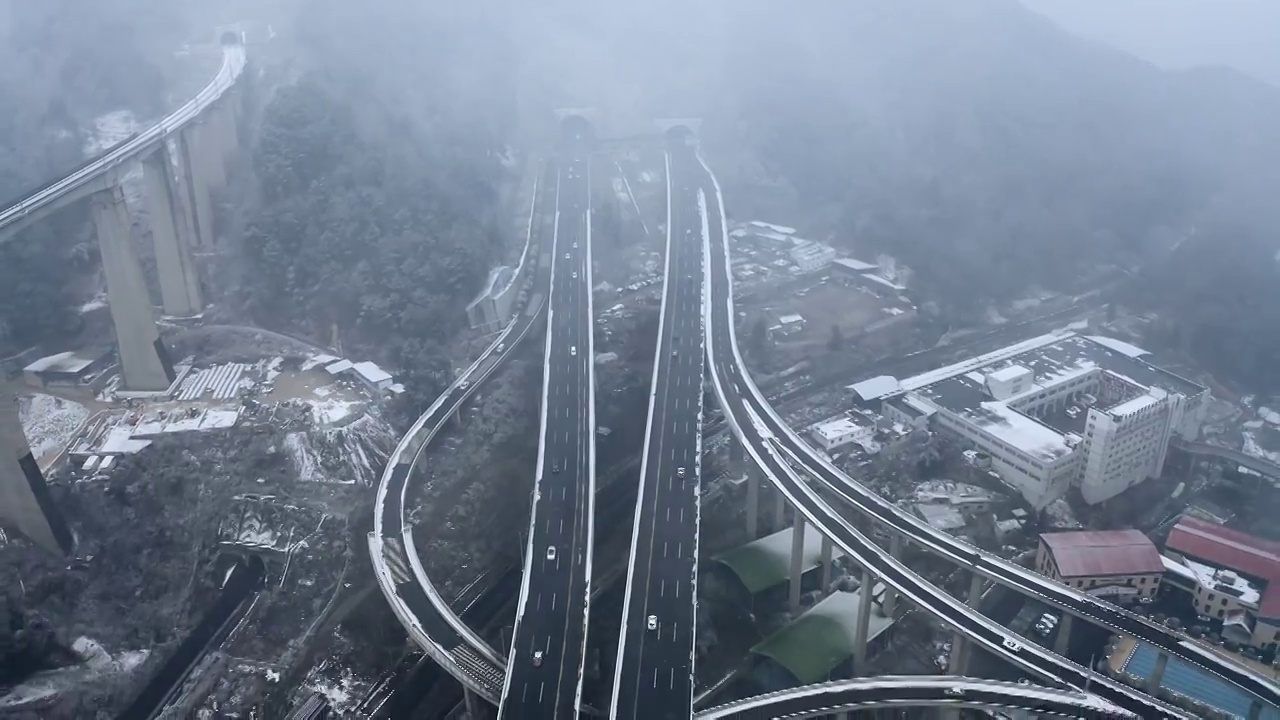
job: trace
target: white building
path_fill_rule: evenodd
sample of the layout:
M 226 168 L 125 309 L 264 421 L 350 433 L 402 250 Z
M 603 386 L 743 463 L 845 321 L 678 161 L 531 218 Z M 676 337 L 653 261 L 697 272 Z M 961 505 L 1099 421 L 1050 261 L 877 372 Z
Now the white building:
M 873 426 L 856 423 L 847 417 L 841 417 L 817 424 L 812 429 L 812 435 L 827 453 L 838 447 L 852 443 L 863 443 L 871 441 L 874 431 Z
M 891 383 L 882 380 L 862 390 L 885 388 L 881 398 L 885 415 L 905 424 L 925 418 L 932 430 L 946 434 L 990 455 L 992 469 L 1036 507 L 1042 508 L 1076 486 L 1087 504 L 1101 503 L 1147 478 L 1160 475 L 1170 440 L 1175 434 L 1191 440 L 1197 436 L 1209 395 L 1206 388 L 1141 360 L 1142 350 L 1107 338 L 1081 336 L 1067 332 L 1042 336 L 899 382 L 895 392 Z
M 822 269 L 831 264 L 835 259 L 835 249 L 823 243 L 808 241 L 799 241 L 790 251 L 791 261 L 803 272 L 810 272 Z
M 375 391 L 382 391 L 389 390 L 394 381 L 393 377 L 375 363 L 368 361 L 353 364 L 352 368 L 362 382 Z

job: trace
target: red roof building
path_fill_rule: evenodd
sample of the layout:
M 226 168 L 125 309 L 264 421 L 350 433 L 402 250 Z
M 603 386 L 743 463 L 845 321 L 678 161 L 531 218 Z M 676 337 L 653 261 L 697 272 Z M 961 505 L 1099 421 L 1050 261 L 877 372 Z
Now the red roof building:
M 1184 516 L 1171 532 L 1166 545 L 1167 550 L 1195 561 L 1231 570 L 1265 585 L 1258 607 L 1259 618 L 1280 619 L 1280 543 L 1256 537 L 1193 517 Z
M 1142 533 L 1135 530 L 1044 533 L 1040 536 L 1041 546 L 1056 569 L 1055 575 L 1061 578 L 1092 578 L 1162 574 L 1164 566 L 1159 553 L 1153 543 Z

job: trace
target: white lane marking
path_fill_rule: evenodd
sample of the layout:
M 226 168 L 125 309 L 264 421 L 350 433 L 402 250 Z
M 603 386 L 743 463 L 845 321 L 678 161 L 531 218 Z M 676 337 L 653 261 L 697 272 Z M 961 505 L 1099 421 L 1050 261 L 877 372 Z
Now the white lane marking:
M 545 681 L 541 683 L 540 682 L 538 701 L 540 705 L 543 700 L 543 696 L 545 688 Z
M 528 689 L 528 685 L 527 683 L 522 686 L 521 700 L 521 704 L 525 704 Z
M 665 579 L 660 580 L 660 597 L 665 597 Z
M 552 599 L 551 608 L 554 611 L 556 608 L 557 593 L 553 593 Z
M 674 689 L 674 667 L 670 669 L 670 681 L 669 685 L 671 689 Z
M 683 523 L 684 521 L 684 509 L 683 505 L 680 509 L 680 522 Z
M 663 546 L 663 557 L 667 557 L 668 546 L 666 541 L 664 541 Z
M 564 530 L 564 521 L 562 517 L 559 521 L 559 533 L 562 537 Z
M 658 670 L 656 667 L 654 670 L 654 674 L 653 687 L 656 688 L 657 684 L 657 678 Z
M 539 594 L 537 598 L 536 606 L 535 610 L 540 610 L 541 604 L 541 594 Z
M 679 597 L 680 583 L 677 583 L 675 587 L 675 596 L 678 600 Z

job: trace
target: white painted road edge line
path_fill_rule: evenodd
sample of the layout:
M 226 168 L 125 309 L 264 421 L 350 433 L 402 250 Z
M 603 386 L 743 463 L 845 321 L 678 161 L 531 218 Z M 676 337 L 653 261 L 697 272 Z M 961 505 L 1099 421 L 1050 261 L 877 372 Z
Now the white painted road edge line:
M 588 628 L 590 612 L 592 567 L 594 539 L 594 522 L 596 479 L 596 439 L 594 319 L 592 267 L 591 158 L 587 157 L 587 193 L 585 255 L 586 260 L 585 279 L 587 294 L 587 325 L 588 405 L 588 467 L 586 551 L 584 582 L 584 606 L 581 645 L 574 703 L 575 715 L 580 710 L 585 670 Z
M 512 641 L 497 714 L 501 717 L 509 696 L 512 676 L 517 662 L 519 649 L 516 644 L 528 599 L 532 561 L 534 554 L 535 533 L 538 505 L 541 495 L 541 485 L 546 448 L 548 397 L 554 316 L 555 269 L 560 215 L 559 205 L 562 168 L 558 162 L 556 170 L 555 207 L 551 252 L 550 280 L 546 303 L 547 313 L 544 353 L 543 380 L 538 452 L 536 464 L 534 488 L 532 494 L 528 535 L 520 593 L 512 635 Z
M 644 494 L 656 396 L 662 357 L 662 342 L 667 306 L 672 241 L 671 212 L 672 199 L 671 188 L 670 154 L 664 151 L 667 191 L 666 248 L 665 252 L 662 297 L 657 340 L 655 344 L 654 363 L 651 381 L 645 438 L 642 455 L 638 493 L 633 523 L 633 531 L 628 562 L 627 583 L 625 592 L 609 717 L 616 718 L 621 687 L 621 677 L 626 645 L 629 612 L 631 607 L 638 538 L 643 512 Z
M 899 561 L 872 544 L 855 528 L 841 517 L 799 479 L 794 470 L 781 458 L 777 458 L 780 465 L 793 483 L 815 504 L 828 510 L 827 520 L 832 521 L 856 539 L 876 551 L 883 561 L 906 576 L 911 577 L 915 574 Z M 725 255 L 726 299 L 728 325 L 726 329 L 729 335 L 734 359 L 750 388 L 753 384 L 737 348 L 733 297 L 731 263 L 727 233 L 727 224 L 724 224 L 722 241 Z M 759 468 L 764 470 L 765 466 L 756 447 L 744 441 L 737 419 L 733 416 L 725 397 L 719 376 L 713 367 L 712 378 L 722 409 L 738 437 Z M 943 604 L 950 605 L 953 612 L 993 632 L 1009 637 L 1004 632 L 1005 628 L 994 623 L 944 593 L 940 593 L 939 598 Z M 964 633 L 972 640 L 1037 674 L 1044 674 L 1043 670 L 1032 665 L 1017 655 L 1010 655 L 1001 645 Z M 1071 661 L 1039 650 L 1038 646 L 1024 644 L 1020 637 L 1014 636 L 1019 645 L 1054 664 L 1076 667 Z M 1134 693 L 1158 707 L 1164 705 L 1158 700 L 1104 678 L 1099 681 L 1124 693 Z M 859 552 L 833 537 L 833 541 L 847 554 L 863 567 L 869 566 Z M 921 596 L 902 587 L 895 587 L 900 594 L 924 608 L 930 605 Z M 801 506 L 781 482 L 767 473 L 765 474 L 798 510 Z M 718 182 L 705 161 L 699 156 L 700 161 L 715 185 L 723 219 L 724 215 L 723 200 Z M 752 423 L 758 427 L 763 439 L 771 435 L 758 419 Z M 817 517 L 806 513 L 808 520 L 820 529 L 824 524 Z M 714 358 L 713 342 L 714 332 L 708 333 L 710 355 Z M 887 585 L 893 584 L 883 577 L 880 581 Z M 767 449 L 776 456 L 776 448 Z M 747 407 L 748 414 L 753 415 L 754 411 Z

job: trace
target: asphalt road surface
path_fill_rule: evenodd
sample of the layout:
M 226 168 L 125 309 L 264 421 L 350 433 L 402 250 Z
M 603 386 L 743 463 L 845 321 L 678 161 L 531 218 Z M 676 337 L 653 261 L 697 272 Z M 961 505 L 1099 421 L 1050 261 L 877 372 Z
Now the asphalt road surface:
M 594 434 L 592 406 L 592 321 L 590 301 L 589 248 L 590 197 L 588 149 L 583 142 L 565 148 L 557 185 L 557 212 L 545 363 L 542 436 L 524 580 L 500 712 L 502 719 L 575 718 L 581 692 L 585 645 L 591 546 L 589 514 L 593 503 Z
M 612 718 L 689 718 L 692 704 L 698 526 L 698 493 L 704 347 L 702 330 L 704 194 L 693 170 L 699 166 L 692 148 L 676 143 L 668 151 L 669 214 L 666 281 L 644 455 L 615 680 Z

